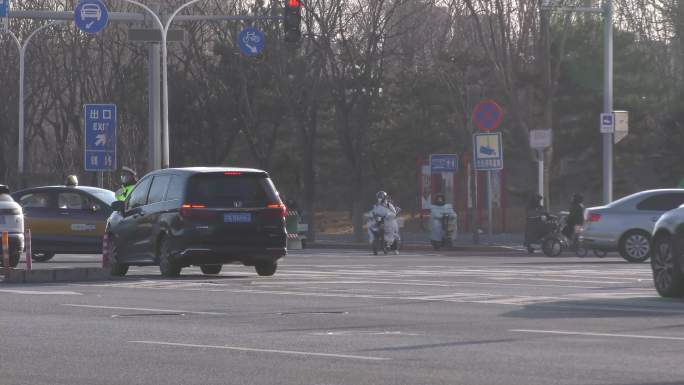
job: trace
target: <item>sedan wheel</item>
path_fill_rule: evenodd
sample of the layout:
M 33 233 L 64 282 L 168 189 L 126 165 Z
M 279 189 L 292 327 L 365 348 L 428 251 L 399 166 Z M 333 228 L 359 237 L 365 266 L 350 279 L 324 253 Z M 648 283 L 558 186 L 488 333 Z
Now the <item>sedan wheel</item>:
M 203 274 L 211 275 L 218 274 L 219 274 L 222 268 L 222 265 L 201 265 L 200 268 Z
M 633 262 L 638 263 L 646 261 L 650 256 L 650 241 L 647 233 L 640 231 L 631 231 L 624 235 L 619 244 L 619 250 L 622 257 L 629 262 Z
M 654 285 L 659 294 L 663 297 L 681 297 L 684 293 L 684 277 L 680 269 L 679 261 L 674 252 L 672 245 L 671 238 L 667 236 L 660 236 L 655 240 L 654 245 L 653 255 L 651 259 L 651 265 L 653 273 Z
M 55 256 L 55 253 L 51 253 L 47 252 L 49 253 L 36 253 L 32 255 L 32 261 L 39 262 L 46 262 L 51 259 Z

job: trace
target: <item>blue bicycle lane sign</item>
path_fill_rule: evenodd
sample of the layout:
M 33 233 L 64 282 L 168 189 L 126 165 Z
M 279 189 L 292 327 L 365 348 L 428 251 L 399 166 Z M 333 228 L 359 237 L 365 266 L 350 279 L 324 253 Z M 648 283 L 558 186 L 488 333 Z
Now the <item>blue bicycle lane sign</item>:
M 239 36 L 238 43 L 241 50 L 245 55 L 250 56 L 255 56 L 259 54 L 263 51 L 265 44 L 265 37 L 263 32 L 257 28 L 253 27 L 248 27 L 242 30 Z

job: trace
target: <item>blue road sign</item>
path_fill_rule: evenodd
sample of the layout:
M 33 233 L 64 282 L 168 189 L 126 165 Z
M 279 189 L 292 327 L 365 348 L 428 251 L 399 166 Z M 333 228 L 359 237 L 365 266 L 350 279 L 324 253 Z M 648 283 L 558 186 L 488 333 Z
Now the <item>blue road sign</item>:
M 86 171 L 112 171 L 116 170 L 116 149 L 117 109 L 116 105 L 112 104 L 84 104 L 85 124 L 85 161 L 84 163 Z
M 601 127 L 600 132 L 603 133 L 612 133 L 615 131 L 614 126 L 614 117 L 613 113 L 601 113 Z
M 0 18 L 4 18 L 8 17 L 9 9 L 9 1 L 11 0 L 0 0 Z
M 109 16 L 108 11 L 104 3 L 99 0 L 81 0 L 74 10 L 74 21 L 78 28 L 84 32 L 94 34 L 100 32 L 107 25 Z
M 474 158 L 474 166 L 476 170 L 484 171 L 489 170 L 499 170 L 503 168 L 503 156 L 502 137 L 500 132 L 493 133 L 487 133 L 475 134 L 473 138 Z
M 430 167 L 432 173 L 447 172 L 456 172 L 458 169 L 458 154 L 431 154 L 430 159 Z
M 259 54 L 264 49 L 265 41 L 265 37 L 262 31 L 256 28 L 252 27 L 247 27 L 240 33 L 239 38 L 239 45 L 241 50 L 245 55 L 250 56 L 255 56 Z

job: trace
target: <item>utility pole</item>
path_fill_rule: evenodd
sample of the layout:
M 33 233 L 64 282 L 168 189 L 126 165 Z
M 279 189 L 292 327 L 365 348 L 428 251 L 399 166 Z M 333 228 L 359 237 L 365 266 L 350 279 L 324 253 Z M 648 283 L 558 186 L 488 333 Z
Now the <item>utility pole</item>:
M 149 72 L 149 84 L 148 88 L 149 106 L 148 149 L 149 147 L 148 160 L 148 171 L 160 169 L 162 165 L 161 146 L 161 76 L 160 72 L 161 68 L 161 64 L 160 43 L 154 42 L 149 44 L 148 50 Z M 161 5 L 158 1 L 151 5 L 152 10 L 158 14 L 161 12 Z
M 603 114 L 613 114 L 613 7 L 612 0 L 603 0 L 602 7 L 562 7 L 554 5 L 558 0 L 542 0 L 542 9 L 567 12 L 576 12 L 599 13 L 603 15 L 604 64 L 603 73 L 604 80 L 603 89 Z M 603 190 L 603 200 L 605 205 L 613 201 L 613 158 L 614 132 L 602 133 L 602 162 L 603 176 L 602 180 Z
M 603 112 L 612 114 L 613 110 L 613 13 L 612 0 L 603 0 L 604 43 L 604 89 Z M 603 199 L 605 205 L 613 201 L 613 139 L 614 133 L 602 133 L 603 145 Z

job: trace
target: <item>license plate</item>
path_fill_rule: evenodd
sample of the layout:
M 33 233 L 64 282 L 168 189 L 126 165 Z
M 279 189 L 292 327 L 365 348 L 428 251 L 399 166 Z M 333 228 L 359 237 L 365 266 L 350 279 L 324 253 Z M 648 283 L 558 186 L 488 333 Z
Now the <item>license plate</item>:
M 251 223 L 252 219 L 251 213 L 225 213 L 224 216 L 224 222 L 227 223 Z

